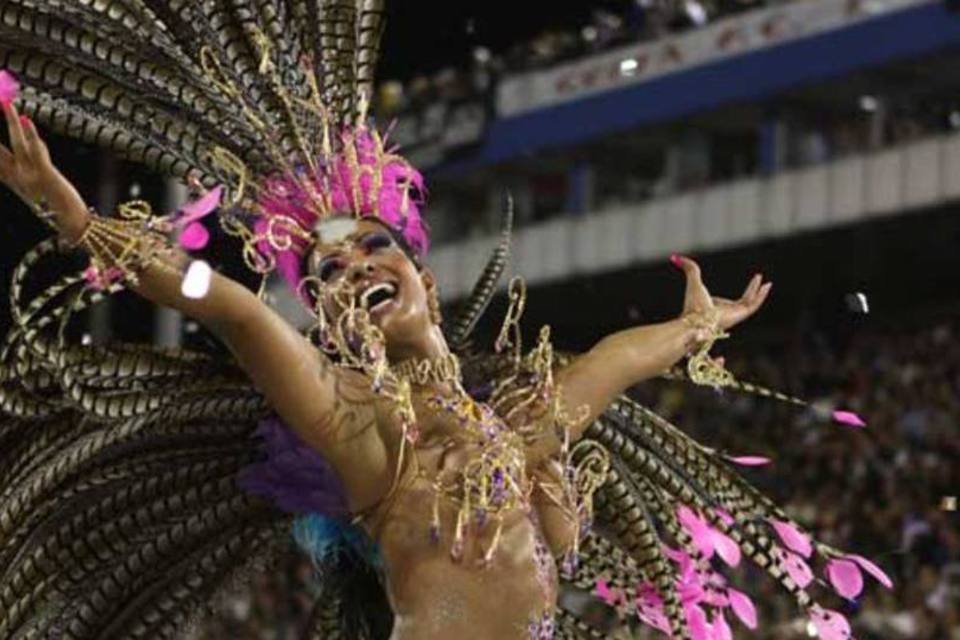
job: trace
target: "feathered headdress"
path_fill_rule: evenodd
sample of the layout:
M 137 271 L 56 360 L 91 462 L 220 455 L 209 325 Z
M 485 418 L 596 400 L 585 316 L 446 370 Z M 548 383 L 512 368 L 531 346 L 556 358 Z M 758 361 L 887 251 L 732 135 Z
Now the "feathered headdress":
M 66 135 L 102 145 L 172 176 L 194 179 L 209 188 L 223 186 L 224 205 L 219 218 L 224 229 L 243 240 L 245 263 L 262 275 L 277 269 L 294 287 L 299 280 L 301 258 L 317 222 L 332 214 L 376 217 L 396 229 L 420 255 L 427 251 L 427 231 L 419 210 L 424 192 L 422 176 L 389 146 L 366 117 L 383 26 L 383 0 L 294 0 L 283 3 L 241 0 L 237 10 L 224 11 L 215 3 L 174 3 L 157 0 L 113 1 L 102 3 L 3 3 L 0 25 L 0 65 L 23 77 L 22 109 L 40 123 Z

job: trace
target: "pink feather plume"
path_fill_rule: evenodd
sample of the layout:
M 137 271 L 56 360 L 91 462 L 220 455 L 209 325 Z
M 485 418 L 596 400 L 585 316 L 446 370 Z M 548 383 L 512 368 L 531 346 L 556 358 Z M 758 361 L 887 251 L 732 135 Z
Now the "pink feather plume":
M 772 462 L 770 458 L 759 456 L 738 456 L 736 457 L 730 457 L 727 459 L 738 465 L 751 467 L 752 466 L 762 466 L 770 464 Z
M 6 105 L 12 103 L 18 96 L 20 89 L 20 84 L 14 75 L 10 72 L 6 70 L 0 70 L 0 104 Z
M 855 563 L 849 560 L 843 559 L 832 559 L 827 564 L 826 568 L 827 576 L 831 584 L 839 595 L 848 599 L 854 599 L 863 591 L 863 578 L 859 566 Z
M 728 588 L 727 594 L 732 610 L 739 620 L 747 627 L 752 630 L 756 629 L 758 625 L 758 619 L 755 605 L 749 596 L 733 588 Z
M 857 414 L 853 412 L 844 410 L 837 410 L 832 413 L 833 418 L 837 423 L 856 428 L 862 428 L 866 426 L 866 422 Z
M 887 589 L 893 589 L 893 583 L 889 576 L 877 565 L 863 556 L 857 555 L 849 555 L 845 557 L 854 562 L 863 570 L 869 574 Z
M 809 536 L 801 532 L 791 523 L 779 520 L 771 519 L 771 523 L 774 529 L 786 547 L 806 558 L 810 557 L 812 553 L 812 545 Z
M 849 640 L 851 637 L 851 629 L 849 623 L 845 617 L 838 612 L 822 608 L 817 605 L 815 605 L 810 608 L 811 618 L 820 640 Z

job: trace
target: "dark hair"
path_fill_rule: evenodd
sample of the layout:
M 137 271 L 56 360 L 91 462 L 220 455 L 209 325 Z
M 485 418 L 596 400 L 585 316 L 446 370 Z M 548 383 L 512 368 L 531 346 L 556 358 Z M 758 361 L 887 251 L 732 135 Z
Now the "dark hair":
M 323 564 L 320 568 L 324 594 L 338 594 L 340 602 L 339 611 L 340 627 L 346 640 L 389 640 L 394 624 L 394 615 L 378 570 L 352 549 L 346 549 L 329 562 Z

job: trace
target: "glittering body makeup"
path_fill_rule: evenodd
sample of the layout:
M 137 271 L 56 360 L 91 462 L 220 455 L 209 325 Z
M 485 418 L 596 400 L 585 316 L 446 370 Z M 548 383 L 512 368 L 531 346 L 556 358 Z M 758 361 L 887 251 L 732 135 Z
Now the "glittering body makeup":
M 362 294 L 336 269 L 322 270 L 331 255 L 356 249 L 354 235 L 349 234 L 326 246 L 333 248 L 317 264 L 321 274 L 316 283 L 317 332 L 339 366 L 365 375 L 370 381 L 370 392 L 386 404 L 386 422 L 397 429 L 395 476 L 387 496 L 359 514 L 357 520 L 381 546 L 392 575 L 406 577 L 387 586 L 402 625 L 414 637 L 434 637 L 434 631 L 414 621 L 421 618 L 435 622 L 443 617 L 421 601 L 424 576 L 438 570 L 447 585 L 460 585 L 477 599 L 469 618 L 477 617 L 490 605 L 502 612 L 505 605 L 480 586 L 486 576 L 510 583 L 510 608 L 521 616 L 512 627 L 541 638 L 552 632 L 552 613 L 556 605 L 557 575 L 541 529 L 541 520 L 531 496 L 537 491 L 549 508 L 563 511 L 567 533 L 549 537 L 570 542 L 557 553 L 568 558 L 576 555 L 580 539 L 592 520 L 592 496 L 605 474 L 607 464 L 600 446 L 587 456 L 570 447 L 569 429 L 576 421 L 560 409 L 552 372 L 554 366 L 548 331 L 544 331 L 536 348 L 524 357 L 520 352 L 518 323 L 525 295 L 519 283 L 514 286 L 514 298 L 500 345 L 514 354 L 513 369 L 491 398 L 512 420 L 507 423 L 490 404 L 476 401 L 463 389 L 459 361 L 452 353 L 433 360 L 406 360 L 394 365 L 387 361 L 384 333 L 371 319 Z M 562 442 L 559 473 L 546 474 L 531 468 L 526 449 L 548 435 Z

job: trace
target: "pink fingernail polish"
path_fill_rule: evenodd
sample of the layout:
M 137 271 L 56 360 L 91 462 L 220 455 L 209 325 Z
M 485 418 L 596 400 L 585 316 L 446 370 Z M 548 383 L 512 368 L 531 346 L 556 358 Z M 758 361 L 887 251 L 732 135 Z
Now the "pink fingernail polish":
M 678 268 L 682 268 L 682 257 L 678 254 L 672 254 L 670 257 L 670 261 L 674 266 Z
M 31 119 L 26 115 L 20 115 L 20 119 L 21 125 L 28 127 L 32 125 Z

